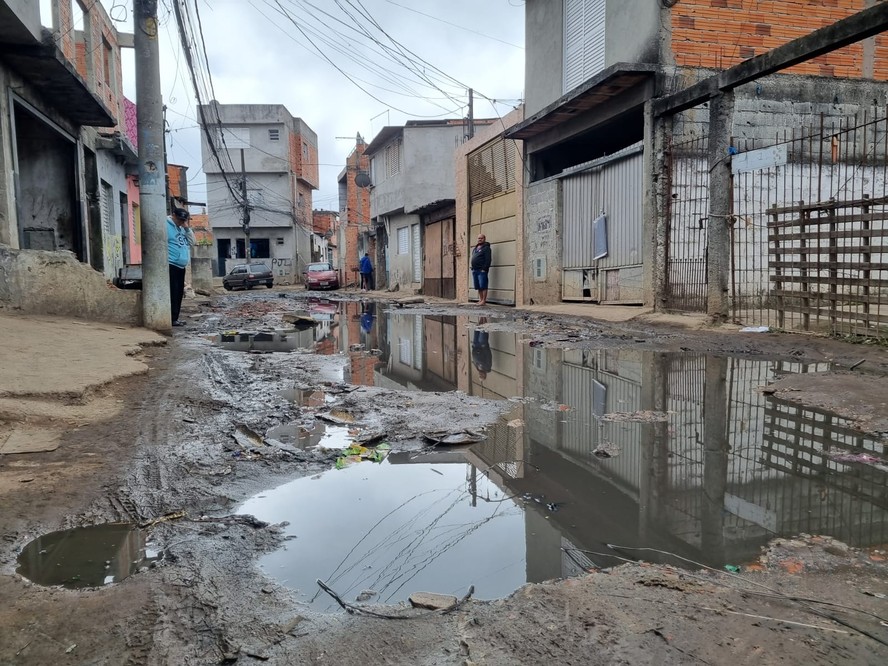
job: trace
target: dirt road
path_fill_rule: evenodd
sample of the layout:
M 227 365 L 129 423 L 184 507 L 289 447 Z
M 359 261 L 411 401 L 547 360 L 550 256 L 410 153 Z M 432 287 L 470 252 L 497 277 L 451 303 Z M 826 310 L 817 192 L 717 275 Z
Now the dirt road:
M 506 599 L 487 601 L 470 598 L 448 613 L 344 599 L 359 612 L 320 613 L 283 581 L 257 566 L 261 556 L 282 549 L 308 548 L 281 523 L 269 523 L 239 512 L 240 504 L 284 483 L 329 472 L 344 455 L 334 448 L 303 446 L 268 434 L 286 425 L 338 424 L 369 446 L 385 440 L 394 455 L 426 453 L 429 432 L 487 433 L 517 405 L 526 409 L 522 422 L 532 431 L 534 417 L 579 407 L 531 403 L 528 390 L 511 400 L 495 399 L 498 363 L 516 346 L 525 348 L 523 386 L 534 384 L 533 365 L 546 361 L 540 349 L 584 358 L 604 354 L 603 370 L 628 349 L 646 373 L 652 359 L 700 355 L 807 365 L 816 381 L 782 380 L 767 390 L 778 401 L 831 409 L 847 419 L 840 427 L 862 427 L 860 438 L 884 443 L 886 353 L 880 348 L 791 335 L 738 335 L 664 327 L 640 321 L 606 324 L 558 314 L 423 304 L 402 306 L 387 301 L 348 309 L 298 293 L 274 292 L 225 296 L 191 306 L 189 326 L 165 344 L 152 334 L 92 325 L 0 315 L 0 329 L 15 331 L 17 370 L 6 360 L 0 390 L 0 417 L 6 430 L 22 432 L 24 440 L 50 442 L 42 452 L 0 454 L 0 599 L 0 664 L 212 664 L 216 663 L 449 664 L 747 663 L 882 664 L 888 660 L 887 538 L 850 547 L 829 537 L 787 534 L 736 568 L 705 568 L 661 553 L 612 548 L 602 569 L 590 548 L 556 547 L 556 557 L 590 570 L 586 576 L 525 585 Z M 36 585 L 16 573 L 18 553 L 34 538 L 55 530 L 113 522 L 142 525 L 141 535 L 160 556 L 117 584 L 77 589 Z M 432 355 L 433 325 L 413 341 L 454 385 L 432 384 L 419 391 L 419 374 L 400 386 L 383 366 L 407 359 L 404 341 L 388 356 L 371 343 L 388 316 L 388 340 L 399 340 L 396 318 L 407 312 L 453 328 L 454 346 Z M 310 318 L 311 344 L 282 353 L 259 353 L 264 340 L 247 335 L 247 352 L 237 350 L 241 332 L 292 328 L 297 311 Z M 478 330 L 506 335 L 481 379 Z M 871 516 L 888 508 L 884 494 L 866 495 Z M 721 511 L 716 517 L 729 540 L 734 523 Z M 681 419 L 665 408 L 664 428 L 676 429 Z M 572 514 L 569 500 L 558 514 L 542 514 L 550 522 Z M 878 484 L 878 467 L 866 467 L 861 478 Z M 315 512 L 319 506 L 307 503 L 296 512 Z M 218 335 L 227 331 L 232 341 L 227 349 Z M 372 614 L 406 616 L 410 619 L 385 619 Z M 656 434 L 657 422 L 640 426 Z M 34 380 L 19 379 L 30 367 Z M 860 516 L 844 517 L 859 527 Z

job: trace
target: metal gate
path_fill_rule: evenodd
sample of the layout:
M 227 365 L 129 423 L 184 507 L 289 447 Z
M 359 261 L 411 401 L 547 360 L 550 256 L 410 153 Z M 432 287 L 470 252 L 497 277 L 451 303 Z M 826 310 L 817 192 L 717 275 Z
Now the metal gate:
M 637 144 L 618 153 L 577 167 L 563 179 L 563 234 L 562 238 L 563 280 L 562 300 L 629 304 L 643 302 L 642 230 L 643 182 L 643 145 Z
M 455 258 L 454 254 L 455 240 L 454 232 L 456 223 L 452 217 L 429 224 L 425 228 L 425 244 L 423 293 L 432 296 L 451 299 L 455 299 L 456 295 L 455 274 Z

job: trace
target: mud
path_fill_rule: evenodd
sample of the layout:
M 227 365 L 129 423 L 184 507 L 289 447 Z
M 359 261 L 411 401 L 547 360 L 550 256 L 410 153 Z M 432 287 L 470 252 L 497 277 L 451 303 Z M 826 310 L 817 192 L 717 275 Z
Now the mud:
M 201 304 L 167 347 L 145 347 L 135 358 L 149 369 L 146 375 L 115 381 L 94 391 L 91 398 L 123 406 L 85 414 L 41 406 L 36 421 L 85 418 L 64 428 L 59 449 L 46 453 L 0 456 L 4 512 L 0 516 L 0 663 L 198 664 L 217 663 L 463 664 L 740 663 L 882 664 L 888 659 L 888 583 L 885 547 L 871 540 L 858 548 L 799 530 L 738 565 L 739 574 L 675 558 L 673 549 L 637 551 L 639 544 L 601 544 L 595 548 L 563 547 L 564 568 L 587 575 L 527 585 L 503 600 L 471 599 L 449 614 L 384 607 L 373 596 L 359 608 L 383 614 L 415 614 L 415 620 L 390 620 L 358 613 L 319 613 L 297 593 L 268 576 L 259 563 L 283 547 L 299 547 L 287 524 L 242 513 L 242 503 L 275 487 L 330 471 L 342 452 L 295 436 L 325 423 L 365 442 L 387 441 L 394 455 L 414 456 L 428 450 L 425 432 L 489 431 L 523 401 L 510 401 L 495 372 L 480 380 L 472 362 L 470 330 L 513 333 L 532 350 L 567 350 L 586 358 L 608 352 L 704 354 L 818 367 L 818 395 L 789 397 L 829 409 L 865 427 L 870 440 L 881 441 L 882 420 L 867 419 L 856 398 L 827 401 L 830 379 L 858 387 L 877 417 L 885 412 L 868 394 L 888 369 L 882 349 L 783 334 L 743 335 L 665 328 L 639 322 L 600 324 L 574 317 L 441 304 L 402 307 L 378 303 L 369 332 L 358 303 L 337 326 L 328 301 L 307 302 L 300 293 L 235 294 Z M 55 530 L 109 522 L 150 523 L 149 538 L 163 555 L 156 566 L 112 585 L 75 590 L 35 585 L 15 573 L 16 558 L 30 540 Z M 440 358 L 454 358 L 457 377 L 442 363 L 433 383 L 418 377 L 397 383 L 374 345 L 386 308 L 436 317 L 444 331 L 455 316 L 456 348 L 442 347 Z M 214 336 L 231 331 L 273 332 L 289 328 L 284 315 L 307 310 L 318 322 L 310 349 L 236 351 L 215 345 Z M 614 417 L 607 428 L 662 428 L 665 409 L 649 409 L 648 418 Z M 579 412 L 576 405 L 554 400 L 533 413 L 540 419 Z M 610 436 L 603 449 L 615 464 L 626 457 Z M 512 468 L 489 470 L 492 482 Z M 526 363 L 544 363 L 543 355 L 530 355 Z M 885 497 L 866 497 L 884 510 Z M 383 386 L 366 386 L 372 374 Z

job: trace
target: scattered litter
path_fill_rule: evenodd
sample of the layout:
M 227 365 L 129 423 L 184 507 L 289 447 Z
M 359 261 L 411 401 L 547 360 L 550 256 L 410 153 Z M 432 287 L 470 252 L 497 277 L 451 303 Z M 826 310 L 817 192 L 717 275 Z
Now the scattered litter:
M 749 326 L 740 329 L 740 332 L 747 333 L 765 333 L 771 330 L 769 326 Z
M 391 446 L 386 443 L 381 443 L 374 447 L 368 447 L 357 444 L 353 445 L 342 451 L 342 455 L 337 458 L 335 462 L 335 468 L 342 470 L 350 464 L 360 462 L 366 460 L 377 463 L 383 462 L 390 452 Z
M 364 590 L 356 596 L 356 602 L 364 602 L 368 601 L 377 595 L 376 591 L 367 589 L 369 590 Z
M 338 425 L 345 425 L 355 423 L 355 416 L 343 410 L 332 410 L 327 413 L 319 413 L 315 416 L 320 419 Z
M 617 456 L 621 453 L 621 449 L 616 445 L 611 442 L 602 442 L 592 452 L 596 457 L 604 459 L 612 458 Z
M 469 430 L 461 430 L 457 431 L 432 431 L 423 433 L 422 437 L 436 445 L 461 445 L 477 443 L 486 440 L 485 436 Z
M 853 370 L 855 369 L 864 363 L 866 359 L 861 359 L 850 366 L 849 370 Z
M 232 436 L 237 443 L 244 449 L 251 449 L 258 446 L 265 446 L 264 438 L 254 430 L 244 424 L 237 424 L 234 432 Z
M 732 573 L 740 573 L 741 569 L 740 567 L 736 565 L 727 564 L 723 566 L 725 570 Z
M 72 653 L 76 648 L 77 646 L 77 644 L 71 644 L 65 651 L 65 653 L 68 654 Z
M 600 421 L 611 422 L 664 422 L 668 421 L 668 413 L 646 410 L 631 412 L 612 412 L 604 414 L 600 417 Z
M 888 461 L 868 453 L 852 453 L 845 451 L 837 450 L 828 454 L 829 459 L 836 462 L 851 463 L 859 463 L 868 465 L 884 471 L 888 471 Z

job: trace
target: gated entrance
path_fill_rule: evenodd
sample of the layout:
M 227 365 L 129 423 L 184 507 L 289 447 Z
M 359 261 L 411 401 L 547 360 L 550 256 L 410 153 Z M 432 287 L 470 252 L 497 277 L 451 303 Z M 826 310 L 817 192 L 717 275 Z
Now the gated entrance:
M 642 245 L 643 163 L 642 144 L 637 144 L 618 153 L 574 168 L 563 180 L 563 234 L 562 238 L 563 276 L 562 300 L 630 304 L 643 303 L 643 274 L 641 250 Z
M 427 295 L 450 299 L 456 299 L 455 242 L 455 219 L 451 213 L 447 218 L 429 222 L 425 227 L 425 240 L 423 292 Z

